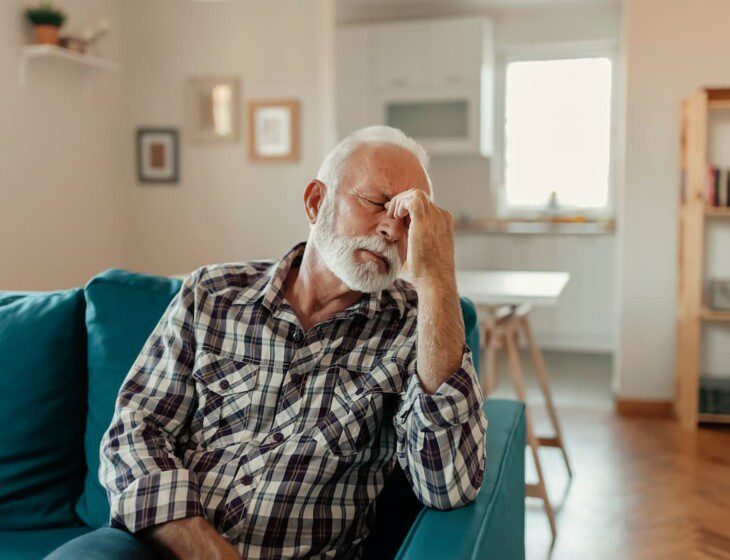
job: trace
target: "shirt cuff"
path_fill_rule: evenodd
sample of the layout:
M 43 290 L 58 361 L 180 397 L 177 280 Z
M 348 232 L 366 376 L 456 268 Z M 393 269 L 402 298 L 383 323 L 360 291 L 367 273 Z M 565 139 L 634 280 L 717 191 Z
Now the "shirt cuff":
M 204 509 L 201 503 L 198 484 L 193 473 L 185 468 L 158 472 L 134 480 L 125 491 L 114 496 L 111 501 L 111 515 L 110 526 L 118 528 L 124 528 L 131 533 L 135 533 L 143 529 L 174 520 L 196 516 L 204 516 Z
M 471 416 L 481 409 L 483 398 L 480 386 L 473 363 L 471 350 L 468 345 L 464 344 L 461 366 L 441 384 L 434 393 L 429 394 L 425 392 L 416 373 L 409 384 L 405 397 L 405 405 L 400 412 L 405 416 L 411 409 L 418 424 L 419 431 L 431 431 L 447 428 L 466 423 Z

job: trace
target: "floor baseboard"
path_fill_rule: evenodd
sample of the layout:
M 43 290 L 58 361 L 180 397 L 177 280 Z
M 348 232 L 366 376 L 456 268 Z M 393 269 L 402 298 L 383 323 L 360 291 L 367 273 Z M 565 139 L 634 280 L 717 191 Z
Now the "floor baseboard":
M 615 402 L 616 411 L 619 415 L 624 416 L 664 417 L 673 417 L 673 403 L 670 401 L 655 401 L 617 398 Z

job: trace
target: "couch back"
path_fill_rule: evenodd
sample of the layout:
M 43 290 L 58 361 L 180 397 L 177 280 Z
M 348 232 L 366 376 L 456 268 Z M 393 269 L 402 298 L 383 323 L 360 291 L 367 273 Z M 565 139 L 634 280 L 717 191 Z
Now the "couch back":
M 81 522 L 93 527 L 108 525 L 109 509 L 107 497 L 97 478 L 100 440 L 111 421 L 118 390 L 142 347 L 182 283 L 181 279 L 146 275 L 112 268 L 94 277 L 84 288 L 58 292 L 0 292 L 0 390 L 0 417 L 11 430 L 0 433 L 0 530 L 33 529 L 73 526 Z M 406 485 L 402 472 L 396 471 L 378 501 L 379 516 L 368 549 L 372 558 L 392 557 L 421 507 Z M 469 346 L 474 349 L 475 365 L 478 359 L 478 336 L 474 305 L 463 297 L 461 301 Z

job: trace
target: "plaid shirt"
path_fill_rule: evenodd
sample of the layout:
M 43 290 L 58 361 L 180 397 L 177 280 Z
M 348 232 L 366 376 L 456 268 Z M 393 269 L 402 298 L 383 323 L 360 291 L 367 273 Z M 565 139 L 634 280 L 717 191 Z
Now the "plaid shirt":
M 397 459 L 417 496 L 425 505 L 441 509 L 457 507 L 472 501 L 481 486 L 484 466 L 486 421 L 481 407 L 482 399 L 469 348 L 465 343 L 462 364 L 432 395 L 423 392 L 416 374 L 416 292 L 410 284 L 399 279 L 381 293 L 364 295 L 357 303 L 305 332 L 283 295 L 283 284 L 290 267 L 300 265 L 305 243 L 299 243 L 280 260 L 217 264 L 198 268 L 188 276 L 146 342 L 120 389 L 113 419 L 102 441 L 100 476 L 111 502 L 111 525 L 133 533 L 150 526 L 190 516 L 202 516 L 246 558 L 357 558 L 374 516 L 374 502 Z

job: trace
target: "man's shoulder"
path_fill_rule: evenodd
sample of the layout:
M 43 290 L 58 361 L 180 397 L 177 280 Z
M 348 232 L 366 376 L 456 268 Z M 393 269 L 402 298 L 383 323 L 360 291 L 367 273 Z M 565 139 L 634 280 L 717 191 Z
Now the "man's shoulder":
M 227 262 L 204 265 L 192 272 L 197 288 L 205 291 L 211 295 L 219 295 L 229 292 L 237 292 L 258 287 L 263 287 L 268 281 L 272 269 L 279 261 L 271 259 L 264 260 L 253 260 L 242 262 Z

